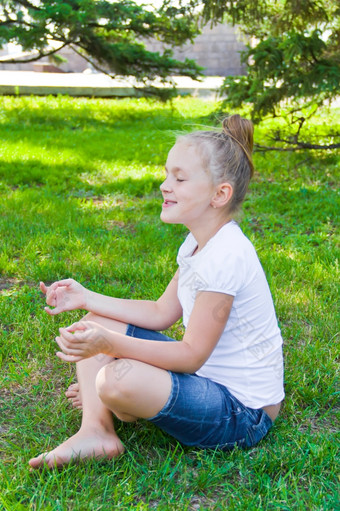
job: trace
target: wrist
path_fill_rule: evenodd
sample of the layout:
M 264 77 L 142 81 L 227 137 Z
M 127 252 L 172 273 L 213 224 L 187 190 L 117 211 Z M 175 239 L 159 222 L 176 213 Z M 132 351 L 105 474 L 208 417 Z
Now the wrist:
M 103 335 L 102 336 L 102 340 L 101 353 L 107 355 L 111 357 L 115 357 L 115 343 L 114 332 L 112 332 L 105 328 L 103 332 L 102 330 Z
M 94 296 L 96 293 L 85 288 L 84 295 L 84 304 L 83 309 L 89 312 L 92 312 L 93 306 L 95 301 Z

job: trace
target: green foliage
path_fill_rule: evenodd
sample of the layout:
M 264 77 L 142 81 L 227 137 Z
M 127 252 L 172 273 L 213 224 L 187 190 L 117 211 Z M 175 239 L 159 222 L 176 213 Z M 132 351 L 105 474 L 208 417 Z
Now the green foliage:
M 40 278 L 48 282 L 71 275 L 95 291 L 126 298 L 157 298 L 176 269 L 176 252 L 186 233 L 184 228 L 160 223 L 161 196 L 159 191 L 166 156 L 179 130 L 192 130 L 203 124 L 214 124 L 214 104 L 193 99 L 178 99 L 170 106 L 144 100 L 91 100 L 62 97 L 1 97 L 0 102 L 0 322 L 0 508 L 8 511 L 26 509 L 39 511 L 136 509 L 185 510 L 330 510 L 337 509 L 338 463 L 336 358 L 338 354 L 338 322 L 339 230 L 336 213 L 339 208 L 339 156 L 326 152 L 255 154 L 256 173 L 240 220 L 242 228 L 255 245 L 269 281 L 284 340 L 286 400 L 283 409 L 270 434 L 256 447 L 247 451 L 214 452 L 185 448 L 144 420 L 134 424 L 116 424 L 127 450 L 123 456 L 107 463 L 93 460 L 58 471 L 28 472 L 27 459 L 58 444 L 77 431 L 81 414 L 70 408 L 62 392 L 75 379 L 74 367 L 56 359 L 54 338 L 59 328 L 81 317 L 80 310 L 51 318 L 43 310 L 44 300 L 38 288 Z M 329 112 L 318 112 L 311 126 L 317 136 L 330 123 L 339 129 L 339 109 Z M 255 128 L 255 140 L 265 145 L 277 121 L 266 121 Z M 177 325 L 168 333 L 179 338 L 183 326 Z
M 253 120 L 258 121 L 268 114 L 277 115 L 277 109 L 284 100 L 295 106 L 313 102 L 319 104 L 336 97 L 339 93 L 340 71 L 338 55 L 326 56 L 327 44 L 322 38 L 322 34 L 319 30 L 315 30 L 308 35 L 291 32 L 287 32 L 284 37 L 269 36 L 248 51 L 244 57 L 244 61 L 251 59 L 252 64 L 248 67 L 248 75 L 237 79 L 231 77 L 227 78 L 224 85 L 229 103 L 234 107 L 238 107 L 247 102 L 253 104 Z
M 243 62 L 246 67 L 246 76 L 227 77 L 222 90 L 226 97 L 225 103 L 236 109 L 246 104 L 250 105 L 253 120 L 257 122 L 269 115 L 275 117 L 283 111 L 293 113 L 292 121 L 304 117 L 300 110 L 309 105 L 321 106 L 326 102 L 333 102 L 340 94 L 340 8 L 337 0 L 285 0 L 264 0 L 242 1 L 203 0 L 203 17 L 205 21 L 227 20 L 239 25 L 240 29 L 247 37 L 249 41 L 248 50 L 243 53 Z M 294 144 L 300 148 L 298 137 Z
M 103 0 L 45 0 L 34 1 L 28 0 L 0 0 L 0 48 L 5 44 L 11 42 L 18 43 L 27 51 L 36 50 L 38 53 L 29 59 L 25 58 L 25 62 L 39 59 L 44 56 L 53 54 L 66 46 L 70 46 L 91 61 L 94 66 L 110 75 L 132 76 L 142 82 L 150 84 L 156 79 L 167 82 L 167 76 L 176 74 L 194 77 L 200 76 L 200 69 L 193 61 L 186 59 L 183 63 L 174 59 L 171 50 L 167 50 L 162 53 L 147 51 L 142 41 L 151 38 L 155 38 L 166 43 L 180 45 L 193 38 L 197 31 L 194 15 L 183 15 L 183 9 L 172 6 L 155 9 L 136 4 L 131 0 L 116 2 Z M 51 49 L 51 41 L 58 42 L 58 49 Z M 22 62 L 18 58 L 9 62 Z M 148 92 L 157 92 L 154 88 Z

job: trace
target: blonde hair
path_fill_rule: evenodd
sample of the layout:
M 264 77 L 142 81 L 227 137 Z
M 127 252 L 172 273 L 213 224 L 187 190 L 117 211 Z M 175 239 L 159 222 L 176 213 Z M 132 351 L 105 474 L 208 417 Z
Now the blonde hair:
M 253 141 L 253 132 L 254 130 L 252 122 L 237 115 L 233 115 L 224 119 L 222 123 L 222 131 L 197 131 L 180 136 L 176 141 L 195 146 L 202 157 L 204 169 L 211 175 L 214 184 L 219 184 L 225 182 L 230 183 L 233 189 L 233 193 L 230 201 L 228 204 L 228 213 L 236 212 L 240 207 L 243 201 L 247 191 L 249 182 L 254 172 L 254 167 L 252 159 Z

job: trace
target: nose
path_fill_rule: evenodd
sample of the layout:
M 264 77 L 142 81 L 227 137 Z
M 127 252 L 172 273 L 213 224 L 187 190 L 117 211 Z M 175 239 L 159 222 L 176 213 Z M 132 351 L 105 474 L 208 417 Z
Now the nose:
M 171 191 L 171 187 L 169 182 L 168 175 L 162 183 L 161 182 L 160 188 L 161 192 L 167 192 Z

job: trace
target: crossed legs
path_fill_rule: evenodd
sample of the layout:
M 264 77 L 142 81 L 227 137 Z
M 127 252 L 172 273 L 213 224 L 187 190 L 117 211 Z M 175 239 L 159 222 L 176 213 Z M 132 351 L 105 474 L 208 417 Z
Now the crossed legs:
M 105 458 L 110 459 L 118 456 L 124 452 L 124 448 L 114 429 L 112 413 L 121 420 L 130 422 L 142 418 L 148 418 L 157 414 L 163 407 L 167 401 L 171 390 L 171 377 L 167 371 L 136 360 L 116 359 L 105 355 L 101 355 L 77 362 L 77 376 L 81 398 L 82 412 L 82 420 L 80 430 L 53 450 L 31 459 L 29 463 L 32 468 L 61 466 L 70 462 L 86 458 Z M 120 322 L 89 313 L 85 319 L 97 322 L 112 330 L 122 333 L 126 333 L 126 325 Z

